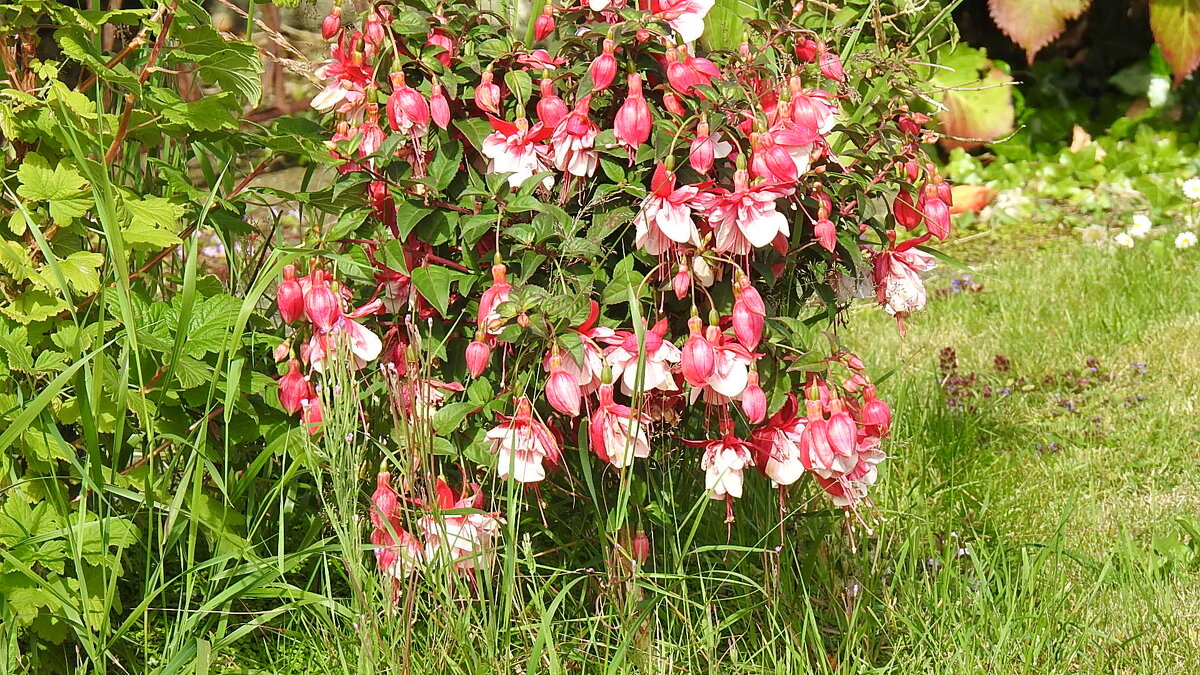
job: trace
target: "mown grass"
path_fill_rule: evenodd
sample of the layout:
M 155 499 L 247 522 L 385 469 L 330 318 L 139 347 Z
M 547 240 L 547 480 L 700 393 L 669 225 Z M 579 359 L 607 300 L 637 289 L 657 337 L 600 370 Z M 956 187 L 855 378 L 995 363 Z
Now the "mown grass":
M 1200 383 L 1200 295 L 1196 255 L 1142 248 L 1116 254 L 1065 244 L 978 265 L 972 278 L 983 289 L 946 293 L 912 320 L 902 340 L 888 318 L 865 308 L 842 338 L 882 373 L 897 368 L 880 386 L 894 406 L 897 420 L 891 458 L 875 491 L 876 521 L 843 529 L 819 499 L 789 514 L 781 550 L 776 499 L 767 489 L 749 490 L 727 545 L 718 505 L 705 505 L 654 531 L 654 559 L 636 575 L 619 563 L 605 569 L 573 569 L 545 540 L 521 541 L 501 552 L 516 559 L 468 597 L 433 574 L 413 583 L 398 612 L 371 612 L 377 636 L 299 614 L 280 633 L 237 645 L 213 663 L 232 671 L 474 673 L 506 672 L 665 673 L 1048 673 L 1192 673 L 1198 670 L 1200 544 L 1187 529 L 1200 522 L 1196 409 Z M 956 372 L 939 367 L 945 347 L 955 350 Z M 946 269 L 929 286 L 949 288 Z M 995 367 L 997 354 L 1009 360 L 1007 370 Z

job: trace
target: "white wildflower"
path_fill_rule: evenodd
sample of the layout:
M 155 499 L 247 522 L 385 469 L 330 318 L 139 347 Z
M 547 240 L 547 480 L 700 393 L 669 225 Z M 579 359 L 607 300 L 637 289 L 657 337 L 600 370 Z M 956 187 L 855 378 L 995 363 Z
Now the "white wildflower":
M 1149 217 L 1142 214 L 1133 215 L 1132 222 L 1132 226 L 1128 229 L 1128 233 L 1133 237 L 1139 239 L 1146 237 L 1149 233 L 1152 227 L 1152 223 Z
M 1134 245 L 1134 239 L 1127 233 L 1123 232 L 1116 235 L 1113 240 L 1116 245 L 1126 248 L 1132 248 Z
M 1175 238 L 1174 244 L 1177 249 L 1183 249 L 1193 247 L 1197 242 L 1197 237 L 1195 233 L 1189 231 L 1179 233 Z
M 1193 201 L 1200 201 L 1200 177 L 1189 179 L 1183 183 L 1182 188 L 1183 193 L 1186 198 Z

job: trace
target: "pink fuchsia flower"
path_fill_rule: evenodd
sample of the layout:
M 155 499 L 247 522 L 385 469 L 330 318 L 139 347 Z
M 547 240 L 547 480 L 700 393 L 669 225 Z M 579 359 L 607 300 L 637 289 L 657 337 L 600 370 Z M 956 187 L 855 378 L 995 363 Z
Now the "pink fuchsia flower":
M 503 325 L 504 321 L 496 311 L 497 306 L 508 301 L 512 287 L 507 280 L 507 267 L 500 261 L 497 255 L 497 260 L 490 270 L 494 284 L 482 293 L 477 311 L 477 326 L 489 336 L 493 336 L 498 334 Z
M 441 129 L 448 129 L 450 118 L 449 102 L 444 93 L 441 85 L 436 80 L 431 86 L 431 95 L 429 103 L 430 113 L 431 118 Z
M 455 41 L 445 29 L 439 27 L 432 30 L 427 38 L 426 45 L 439 49 L 439 51 L 433 57 L 438 61 L 446 68 L 450 68 L 456 49 L 456 45 Z
M 750 165 L 751 175 L 756 178 L 760 178 L 771 184 L 788 185 L 795 183 L 799 175 L 797 164 L 787 150 L 775 143 L 774 139 L 770 133 L 751 133 L 751 147 L 752 151 Z
M 826 48 L 821 50 L 819 57 L 819 69 L 823 75 L 832 80 L 842 83 L 846 82 L 846 77 L 841 60 L 836 54 Z
M 347 116 L 364 102 L 366 89 L 373 81 L 373 71 L 371 66 L 366 63 L 364 53 L 358 49 L 359 38 L 348 38 L 335 43 L 331 48 L 331 58 L 315 71 L 315 75 L 327 82 L 325 88 L 312 99 L 310 106 L 322 113 L 334 111 Z
M 748 278 L 744 275 L 740 275 L 737 283 L 734 288 L 735 301 L 733 306 L 732 323 L 735 335 L 740 343 L 751 351 L 756 349 L 761 340 L 764 328 L 766 308 L 757 291 L 750 284 Z
M 556 411 L 576 418 L 580 412 L 582 393 L 580 384 L 576 373 L 569 372 L 563 368 L 564 361 L 560 355 L 554 353 L 551 358 L 546 388 L 547 400 Z
M 880 448 L 880 439 L 872 436 L 862 436 L 858 445 L 853 468 L 848 472 L 827 476 L 816 474 L 815 478 L 836 506 L 853 509 L 862 501 L 866 499 L 868 490 L 877 480 L 877 465 L 887 458 Z
M 693 94 L 695 86 L 711 86 L 711 80 L 720 76 L 720 71 L 714 63 L 708 59 L 688 56 L 686 48 L 681 47 L 676 50 L 668 50 L 666 54 L 668 84 L 678 93 L 685 96 Z
M 950 202 L 943 199 L 943 193 L 949 193 L 948 185 L 944 181 L 939 180 L 926 184 L 922 189 L 916 205 L 917 210 L 921 213 L 928 232 L 942 240 L 949 236 L 951 231 L 950 212 Z M 941 186 L 947 186 L 944 191 Z
M 609 463 L 619 469 L 630 465 L 635 458 L 649 458 L 650 448 L 648 436 L 651 422 L 650 418 L 644 414 L 634 415 L 630 407 L 614 403 L 612 385 L 604 383 L 599 386 L 599 403 L 590 420 L 589 431 L 591 449 L 601 460 Z
M 644 332 L 644 349 L 640 349 L 636 333 L 622 331 L 605 340 L 610 346 L 606 353 L 606 360 L 612 370 L 614 380 L 620 378 L 623 394 L 632 395 L 637 388 L 639 366 L 642 371 L 641 391 L 661 390 L 673 391 L 678 389 L 671 371 L 681 358 L 680 350 L 664 338 L 668 327 L 666 319 L 662 319 L 651 329 Z M 644 360 L 638 357 L 645 353 Z
M 548 78 L 543 78 L 540 83 L 540 98 L 536 108 L 539 120 L 548 128 L 553 129 L 567 116 L 569 109 L 560 97 L 556 95 L 553 82 Z
M 835 447 L 834 440 L 830 438 L 830 423 L 824 416 L 821 400 L 806 400 L 807 418 L 800 442 L 800 459 L 806 469 L 818 476 L 827 478 L 846 473 L 852 470 L 857 462 L 853 454 L 846 455 L 843 448 Z
M 386 138 L 386 135 L 379 123 L 378 105 L 371 104 L 366 109 L 365 118 L 358 130 L 359 140 L 358 153 L 361 158 L 370 156 L 379 150 Z M 373 163 L 372 159 L 369 164 Z
M 665 20 L 670 27 L 678 33 L 682 41 L 688 43 L 696 41 L 704 32 L 704 18 L 715 4 L 713 0 L 651 0 L 650 4 L 651 12 L 657 17 Z
M 516 414 L 509 418 L 501 417 L 501 423 L 485 435 L 491 444 L 490 451 L 498 456 L 497 471 L 502 479 L 512 478 L 521 483 L 539 482 L 546 477 L 545 462 L 552 466 L 557 465 L 562 458 L 557 441 L 545 424 L 533 417 L 529 398 L 521 397 L 517 400 Z
M 707 174 L 712 168 L 716 159 L 722 159 L 728 156 L 732 151 L 732 144 L 722 141 L 720 133 L 710 134 L 710 128 L 706 121 L 702 120 L 698 125 L 696 138 L 691 142 L 689 149 L 689 162 L 693 169 L 702 174 Z
M 544 39 L 554 32 L 555 27 L 554 10 L 554 5 L 548 2 L 544 5 L 543 12 L 535 21 L 534 34 L 535 41 L 540 41 Z
M 896 246 L 892 246 L 875 256 L 873 277 L 875 282 L 877 299 L 888 313 L 901 318 L 924 307 L 927 299 L 926 289 L 919 272 L 929 271 L 936 266 L 936 262 L 931 256 L 912 248 L 923 240 L 918 238 Z
M 331 8 L 330 13 L 326 16 L 322 23 L 321 29 L 322 37 L 326 40 L 331 40 L 343 29 L 342 20 L 342 11 L 340 6 L 336 5 Z
M 705 489 L 710 499 L 727 501 L 742 497 L 743 491 L 744 477 L 743 473 L 745 469 L 754 465 L 752 445 L 727 433 L 722 439 L 705 442 L 705 451 L 701 460 L 701 467 L 705 472 Z
M 556 169 L 580 177 L 593 176 L 598 165 L 598 152 L 594 149 L 595 140 L 600 130 L 589 117 L 590 96 L 584 96 L 570 113 L 559 122 L 551 137 L 553 162 Z
M 767 402 L 765 394 L 759 383 L 759 377 L 757 372 L 751 371 L 748 377 L 748 383 L 741 396 L 741 407 L 748 420 L 751 424 L 759 424 L 766 418 Z
M 439 476 L 436 488 L 438 511 L 420 519 L 417 526 L 422 531 L 426 547 L 427 560 L 440 560 L 460 571 L 472 571 L 489 567 L 494 554 L 493 543 L 498 535 L 502 521 L 496 513 L 486 513 L 481 511 L 484 499 L 481 489 L 475 484 L 469 485 L 474 494 L 465 491 L 457 496 Z M 470 513 L 461 513 L 466 510 L 475 510 Z M 456 511 L 453 515 L 443 512 Z
M 305 314 L 305 302 L 303 289 L 296 276 L 296 268 L 292 265 L 286 265 L 283 270 L 283 278 L 279 285 L 276 295 L 276 302 L 281 317 L 286 324 L 291 324 Z
M 732 337 L 725 334 L 715 325 L 709 325 L 706 331 L 706 340 L 714 348 L 715 358 L 712 374 L 707 378 L 703 386 L 694 388 L 691 393 L 692 402 L 702 396 L 705 402 L 711 405 L 723 405 L 741 396 L 749 382 L 749 367 L 754 359 L 753 355 Z
M 314 398 L 314 393 L 312 387 L 308 380 L 300 373 L 298 360 L 292 358 L 289 363 L 289 372 L 280 378 L 278 396 L 281 406 L 290 414 L 295 414 L 303 409 L 303 400 Z
M 353 357 L 349 362 L 350 367 L 356 370 L 361 368 L 378 357 L 382 351 L 382 342 L 376 334 L 355 320 L 378 312 L 382 307 L 382 300 L 376 299 L 349 313 L 340 316 L 328 330 L 315 331 L 309 343 L 307 357 L 315 371 L 324 372 L 326 360 L 339 354 L 342 348 L 348 348 L 349 355 Z
M 652 125 L 651 112 L 642 91 L 642 83 L 640 75 L 633 73 L 627 76 L 628 94 L 626 100 L 616 114 L 614 125 L 614 133 L 619 144 L 628 149 L 631 162 L 637 149 L 649 139 Z
M 546 148 L 539 143 L 549 138 L 551 131 L 540 122 L 535 124 L 530 128 L 525 118 L 518 118 L 514 124 L 489 116 L 492 128 L 496 131 L 484 138 L 482 145 L 482 154 L 489 158 L 488 173 L 509 173 L 508 180 L 511 187 L 517 188 L 536 173 L 549 170 Z M 548 190 L 553 184 L 553 177 L 548 176 L 541 182 Z
M 672 279 L 672 289 L 676 297 L 681 300 L 687 295 L 691 284 L 691 277 L 686 257 L 680 259 L 680 261 L 677 272 Z
M 860 422 L 876 436 L 885 436 L 889 431 L 892 419 L 891 410 L 887 403 L 876 397 L 876 389 L 872 384 L 863 388 L 863 403 L 860 410 Z
M 798 60 L 802 63 L 810 63 L 815 60 L 820 50 L 820 45 L 815 41 L 811 39 L 797 40 L 795 47 L 795 53 Z
M 814 138 L 826 135 L 831 131 L 836 121 L 836 108 L 831 94 L 822 90 L 805 91 L 797 78 L 793 78 L 790 82 L 791 97 L 791 114 L 792 120 L 803 133 L 810 135 Z
M 421 568 L 425 561 L 425 552 L 422 543 L 403 528 L 399 506 L 399 496 L 391 484 L 390 473 L 382 470 L 377 476 L 377 488 L 372 497 L 372 507 L 370 511 L 370 517 L 374 527 L 370 539 L 380 571 L 398 581 L 404 581 L 415 571 Z
M 556 70 L 559 66 L 563 65 L 568 61 L 564 58 L 554 58 L 546 49 L 536 49 L 527 54 L 522 54 L 517 57 L 517 61 L 525 66 L 525 70 Z M 550 8 L 549 3 L 545 7 Z
M 605 39 L 603 43 L 603 49 L 589 67 L 588 74 L 593 86 L 593 91 L 603 91 L 614 81 L 617 69 L 617 63 L 614 55 L 615 43 L 610 39 Z
M 486 342 L 484 333 L 481 329 L 477 334 L 476 339 L 471 342 L 466 349 L 465 354 L 465 358 L 468 372 L 472 378 L 477 378 L 485 371 L 490 360 L 491 348 Z
M 500 102 L 500 87 L 493 82 L 493 71 L 489 69 L 482 74 L 480 84 L 476 86 L 474 100 L 477 107 L 485 112 L 498 115 Z
M 395 71 L 391 76 L 392 92 L 388 99 L 387 106 L 387 115 L 390 127 L 398 133 L 407 134 L 417 137 L 424 136 L 428 130 L 430 115 L 429 104 L 417 90 L 407 85 L 403 71 Z
M 905 187 L 901 187 L 898 192 L 896 197 L 893 201 L 892 208 L 892 212 L 897 223 L 909 231 L 915 229 L 922 221 L 922 215 L 917 209 L 914 203 L 910 192 Z
M 752 441 L 757 451 L 756 464 L 760 471 L 777 486 L 792 485 L 805 473 L 805 467 L 801 459 L 800 445 L 805 425 L 804 419 L 797 416 L 797 401 L 795 395 L 789 394 L 784 406 L 763 425 L 752 432 Z
M 557 367 L 574 376 L 582 395 L 587 395 L 597 390 L 600 384 L 605 363 L 604 354 L 596 341 L 613 337 L 615 333 L 612 329 L 595 325 L 599 315 L 599 306 L 593 299 L 590 303 L 588 318 L 575 331 L 581 343 L 582 361 L 577 360 L 571 352 L 564 351 L 557 353 L 560 357 Z M 543 367 L 549 372 L 555 370 L 554 358 L 556 349 L 546 351 L 543 361 Z
M 304 311 L 308 319 L 321 331 L 329 331 L 342 315 L 342 309 L 341 302 L 325 274 L 319 270 L 313 270 L 305 280 L 306 284 L 298 282 L 303 291 Z
M 659 162 L 651 180 L 651 189 L 634 220 L 636 235 L 635 243 L 652 255 L 661 255 L 682 244 L 700 247 L 700 236 L 692 217 L 693 212 L 701 207 L 699 199 L 700 191 L 696 186 L 686 185 L 676 188 L 676 175 Z
M 792 188 L 760 183 L 750 186 L 747 171 L 739 169 L 734 176 L 734 190 L 718 192 L 708 218 L 715 232 L 715 249 L 719 252 L 741 255 L 749 254 L 753 249 L 771 244 L 777 236 L 787 237 L 790 233 L 788 221 L 784 215 L 776 210 L 776 200 L 791 194 Z
M 686 381 L 695 387 L 704 387 L 714 372 L 716 360 L 716 351 L 702 333 L 702 322 L 698 316 L 694 316 L 689 319 L 689 335 L 681 352 L 681 371 Z

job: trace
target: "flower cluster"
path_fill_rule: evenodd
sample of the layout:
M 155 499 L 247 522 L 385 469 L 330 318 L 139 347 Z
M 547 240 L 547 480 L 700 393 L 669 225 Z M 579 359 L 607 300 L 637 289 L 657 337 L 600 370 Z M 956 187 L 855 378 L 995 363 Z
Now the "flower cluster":
M 447 392 L 481 384 L 478 409 L 463 412 L 476 434 L 465 437 L 498 478 L 535 486 L 553 479 L 569 445 L 579 442 L 616 472 L 632 472 L 675 439 L 702 450 L 697 462 L 708 495 L 731 506 L 743 494 L 745 469 L 755 467 L 781 489 L 809 472 L 838 507 L 857 508 L 874 480 L 892 416 L 857 358 L 840 350 L 824 358 L 795 338 L 804 315 L 823 322 L 855 298 L 871 298 L 901 322 L 927 301 L 921 274 L 935 265 L 921 245 L 950 236 L 951 190 L 923 154 L 928 118 L 899 106 L 879 112 L 879 129 L 846 135 L 849 73 L 835 51 L 789 14 L 775 31 L 724 54 L 697 50 L 712 0 L 653 0 L 636 8 L 622 0 L 591 0 L 561 8 L 550 2 L 532 24 L 530 46 L 502 34 L 465 2 L 442 3 L 433 15 L 373 7 L 357 29 L 343 23 L 338 6 L 322 26 L 332 52 L 321 72 L 327 84 L 312 106 L 332 116 L 329 148 L 346 180 L 364 183 L 367 201 L 385 236 L 356 240 L 375 269 L 376 301 L 343 315 L 339 288 L 316 270 L 308 283 L 324 304 L 304 358 L 318 371 L 332 335 L 346 335 L 357 365 L 381 355 L 398 429 L 432 419 Z M 400 501 L 381 473 L 375 535 L 380 566 L 394 576 L 431 560 L 430 531 L 408 535 L 388 519 Z M 450 527 L 476 552 L 494 532 L 495 519 L 464 519 Z M 369 344 L 355 319 L 379 310 L 405 317 Z M 431 361 L 416 352 L 424 330 L 444 346 Z M 288 294 L 286 273 L 279 305 L 288 324 L 297 317 Z M 438 500 L 482 509 L 480 492 L 443 499 Z M 835 369 L 849 374 L 834 385 Z

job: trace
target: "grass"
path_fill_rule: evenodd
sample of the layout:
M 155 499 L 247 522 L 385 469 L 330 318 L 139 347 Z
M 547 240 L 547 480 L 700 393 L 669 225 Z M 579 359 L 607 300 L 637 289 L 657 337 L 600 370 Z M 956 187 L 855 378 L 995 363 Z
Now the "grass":
M 510 541 L 497 579 L 482 582 L 472 602 L 450 580 L 431 573 L 408 589 L 397 612 L 370 612 L 348 626 L 299 613 L 276 634 L 259 635 L 253 658 L 242 642 L 213 662 L 232 672 L 340 672 L 487 673 L 493 672 L 726 673 L 1197 672 L 1200 615 L 1197 465 L 1196 402 L 1200 393 L 1200 298 L 1196 256 L 1138 249 L 1112 254 L 1064 243 L 978 267 L 972 278 L 983 287 L 937 297 L 899 339 L 889 318 L 865 308 L 843 339 L 883 372 L 900 367 L 880 385 L 898 417 L 891 458 L 874 494 L 879 512 L 869 532 L 855 525 L 853 540 L 838 527 L 838 516 L 817 500 L 788 518 L 785 548 L 777 552 L 775 495 L 756 488 L 737 504 L 738 520 L 727 545 L 718 506 L 698 503 L 692 512 L 662 516 L 668 526 L 651 527 L 655 558 L 638 574 L 618 561 L 605 570 L 571 567 L 570 561 L 603 556 L 594 537 L 579 536 L 577 557 L 564 553 L 530 525 L 537 508 L 509 512 L 518 542 Z M 686 475 L 695 468 L 687 461 L 673 466 L 667 476 Z M 954 349 L 955 370 L 943 367 L 946 347 Z M 995 367 L 998 353 L 1008 360 L 1007 369 Z M 947 288 L 945 273 L 929 285 Z

